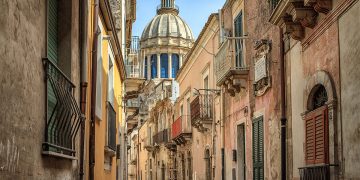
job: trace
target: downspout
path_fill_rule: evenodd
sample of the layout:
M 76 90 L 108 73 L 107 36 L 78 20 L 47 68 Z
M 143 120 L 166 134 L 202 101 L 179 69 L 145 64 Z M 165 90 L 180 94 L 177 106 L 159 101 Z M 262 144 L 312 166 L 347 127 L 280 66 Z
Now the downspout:
M 79 13 L 79 40 L 80 72 L 80 81 L 81 79 L 80 85 L 81 89 L 80 94 L 81 99 L 80 100 L 80 108 L 83 116 L 86 117 L 85 116 L 86 112 L 87 88 L 88 83 L 87 82 L 87 63 L 88 65 L 87 58 L 87 30 L 87 3 L 84 2 L 86 1 L 79 0 L 79 4 L 80 8 Z M 85 144 L 85 121 L 86 119 L 84 118 L 81 123 L 80 148 L 80 163 L 79 172 L 80 180 L 83 180 L 84 176 L 84 162 L 85 156 L 84 158 Z
M 225 124 L 224 126 L 225 120 L 225 92 L 222 92 L 221 97 L 222 104 L 221 107 L 221 125 L 221 134 L 222 138 L 221 149 L 221 166 L 222 180 L 225 180 Z
M 95 172 L 94 173 L 95 161 L 95 124 L 96 118 L 95 114 L 96 96 L 96 92 L 97 62 L 97 57 L 98 39 L 97 37 L 99 33 L 98 25 L 99 5 L 99 0 L 94 0 L 94 4 L 93 25 L 93 37 L 92 58 L 92 67 L 91 72 L 92 70 L 91 83 L 91 118 L 90 127 L 89 158 L 89 168 L 90 166 L 89 174 L 89 178 L 90 180 L 94 180 L 94 176 Z
M 285 87 L 285 71 L 284 52 L 283 32 L 283 31 L 280 27 L 280 32 L 279 30 L 280 36 L 280 80 L 281 106 L 281 180 L 286 180 L 286 131 L 286 125 L 287 121 L 286 116 L 286 110 Z

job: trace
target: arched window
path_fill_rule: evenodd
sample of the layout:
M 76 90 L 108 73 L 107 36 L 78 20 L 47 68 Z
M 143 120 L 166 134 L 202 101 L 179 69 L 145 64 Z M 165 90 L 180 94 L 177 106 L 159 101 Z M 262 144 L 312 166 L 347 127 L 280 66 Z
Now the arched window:
M 311 111 L 316 109 L 325 105 L 325 104 L 328 100 L 328 96 L 325 87 L 322 85 L 316 85 L 313 89 L 310 95 L 308 105 L 308 110 Z
M 167 78 L 169 77 L 168 72 L 168 54 L 161 54 L 160 58 L 161 60 L 161 78 Z
M 172 54 L 172 71 L 171 69 L 172 73 L 172 77 L 175 78 L 180 67 L 178 66 L 180 66 L 179 61 L 179 55 L 177 54 Z
M 144 68 L 144 78 L 147 79 L 148 79 L 148 66 L 147 57 L 145 57 L 145 61 L 144 65 L 145 63 Z
M 311 91 L 308 100 L 308 113 L 306 113 L 305 117 L 305 154 L 306 164 L 324 164 L 328 163 L 329 157 L 328 159 L 329 153 L 329 131 L 328 108 L 326 104 L 328 100 L 328 94 L 324 86 L 318 83 Z
M 155 54 L 151 56 L 151 77 L 152 79 L 157 77 L 157 54 L 156 56 Z

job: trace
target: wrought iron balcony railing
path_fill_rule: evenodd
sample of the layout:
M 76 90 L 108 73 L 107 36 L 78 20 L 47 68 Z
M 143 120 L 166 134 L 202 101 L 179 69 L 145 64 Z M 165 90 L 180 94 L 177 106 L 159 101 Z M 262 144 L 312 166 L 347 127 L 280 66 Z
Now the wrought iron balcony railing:
M 127 78 L 141 78 L 140 69 L 141 68 L 137 65 L 126 65 L 126 68 Z
M 109 101 L 107 104 L 107 117 L 108 115 L 107 122 L 107 126 L 108 132 L 107 137 L 107 148 L 108 146 L 111 150 L 116 151 L 116 113 L 113 107 Z
M 213 115 L 213 96 L 210 94 L 203 94 L 195 97 L 195 98 L 191 103 L 190 105 L 191 109 L 191 124 L 196 128 L 197 128 L 202 131 L 202 130 L 206 129 L 205 125 L 207 124 L 211 124 L 212 123 Z
M 192 131 L 191 127 L 190 116 L 186 115 L 182 115 L 184 116 L 180 116 L 172 125 L 171 134 L 172 141 L 173 140 L 178 144 L 184 144 L 192 135 Z
M 126 107 L 129 108 L 139 108 L 140 106 L 140 104 L 139 99 L 135 98 L 137 99 L 128 99 L 126 103 Z
M 140 50 L 140 40 L 139 36 L 134 36 L 131 38 L 130 51 L 129 53 L 132 54 L 138 54 Z
M 299 168 L 300 178 L 302 180 L 329 180 L 330 178 L 330 167 L 336 167 L 337 165 L 324 164 L 322 165 L 318 165 L 303 167 Z
M 165 129 L 159 132 L 153 137 L 154 143 L 158 144 L 167 143 L 169 140 L 169 133 L 168 129 Z
M 226 88 L 226 91 L 230 93 L 231 96 L 235 95 L 235 92 L 240 92 L 241 87 L 245 85 L 248 75 L 249 69 L 245 65 L 243 49 L 244 49 L 244 39 L 233 37 L 228 37 L 223 43 L 215 57 L 215 64 L 216 82 L 218 86 L 222 86 Z
M 81 112 L 79 107 L 75 99 L 74 94 L 75 85 L 66 76 L 53 62 L 46 58 L 43 61 L 46 74 L 46 83 L 47 101 L 48 107 L 46 111 L 46 116 L 47 116 L 45 128 L 45 142 L 42 143 L 43 154 L 67 158 L 73 158 L 75 155 L 75 148 L 76 136 L 78 131 L 81 124 L 85 119 L 85 117 Z

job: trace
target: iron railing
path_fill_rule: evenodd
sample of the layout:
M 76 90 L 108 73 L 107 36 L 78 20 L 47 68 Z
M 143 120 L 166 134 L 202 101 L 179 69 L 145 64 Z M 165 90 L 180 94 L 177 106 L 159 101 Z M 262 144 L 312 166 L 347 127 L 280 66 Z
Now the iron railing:
M 126 107 L 129 108 L 140 108 L 140 103 L 139 99 L 135 98 L 137 99 L 128 99 L 126 103 Z
M 196 96 L 194 100 L 192 101 L 190 105 L 191 107 L 191 118 L 192 124 L 194 121 L 203 120 L 211 120 L 213 117 L 213 96 L 210 94 L 203 94 Z
M 46 74 L 46 82 L 47 104 L 46 115 L 47 117 L 45 127 L 45 140 L 42 145 L 43 153 L 44 154 L 56 155 L 54 153 L 61 154 L 67 156 L 75 156 L 75 139 L 81 123 L 85 120 L 85 116 L 82 114 L 74 96 L 75 85 L 66 76 L 53 62 L 46 58 L 43 61 Z
M 107 104 L 107 125 L 108 131 L 107 146 L 111 149 L 115 151 L 116 151 L 116 113 L 113 107 L 109 101 Z
M 191 132 L 191 128 L 190 117 L 192 116 L 186 115 L 182 115 L 172 124 L 171 137 L 173 139 L 174 139 L 178 137 L 183 134 L 190 134 Z
M 130 51 L 129 53 L 132 54 L 137 54 L 140 50 L 140 40 L 139 36 L 134 36 L 131 38 Z
M 317 165 L 304 167 L 299 168 L 300 179 L 303 180 L 329 180 L 330 178 L 330 167 L 334 166 L 338 166 L 337 165 L 325 164 L 321 165 Z
M 237 70 L 248 69 L 245 67 L 243 50 L 244 46 L 244 39 L 230 38 L 226 38 L 226 39 L 215 56 L 215 66 L 216 80 L 217 84 L 221 83 L 221 81 L 223 81 L 225 76 L 232 70 Z
M 137 65 L 126 65 L 126 70 L 127 78 L 140 78 L 141 76 L 140 71 L 140 67 Z
M 159 132 L 155 135 L 153 137 L 154 143 L 159 144 L 163 143 L 167 143 L 169 140 L 169 133 L 168 129 L 165 129 Z

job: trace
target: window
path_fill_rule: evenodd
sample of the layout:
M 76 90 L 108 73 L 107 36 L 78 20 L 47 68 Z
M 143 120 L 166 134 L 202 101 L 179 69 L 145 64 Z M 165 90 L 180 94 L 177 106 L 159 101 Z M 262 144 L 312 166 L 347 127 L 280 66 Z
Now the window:
M 309 108 L 310 112 L 306 114 L 304 119 L 305 121 L 305 158 L 306 164 L 313 164 L 328 163 L 328 157 L 329 151 L 328 145 L 329 135 L 328 128 L 329 130 L 328 119 L 328 109 L 326 105 L 328 98 L 327 93 L 325 87 L 321 85 L 318 85 L 313 88 L 313 92 L 311 94 Z
M 235 39 L 235 63 L 236 67 L 243 67 L 243 55 L 242 50 L 243 52 L 243 46 L 242 41 L 241 39 L 237 39 L 236 41 Z M 243 35 L 242 15 L 242 12 L 241 11 L 235 19 L 234 24 L 234 36 L 237 37 L 242 37 Z
M 186 103 L 187 101 L 187 110 L 186 121 L 188 130 L 192 129 L 191 128 L 191 118 L 188 116 L 191 114 L 191 110 L 190 106 L 191 106 L 190 98 L 191 97 L 187 98 Z
M 179 69 L 180 64 L 179 63 L 179 55 L 177 54 L 172 54 L 172 77 L 175 78 Z
M 168 72 L 168 68 L 169 70 L 168 66 L 169 62 L 168 64 L 168 54 L 161 54 L 160 58 L 161 60 L 161 78 L 167 78 L 169 77 Z
M 206 175 L 206 179 L 211 179 L 211 164 L 210 151 L 211 150 L 207 149 L 205 151 L 205 158 L 204 156 L 206 167 L 205 166 L 206 170 L 205 168 Z
M 264 154 L 263 138 L 263 118 L 262 116 L 253 120 L 252 134 L 253 144 L 253 179 L 256 180 L 263 180 L 264 178 Z
M 42 145 L 42 154 L 72 159 L 75 155 L 75 139 L 81 123 L 84 119 L 74 96 L 75 86 L 67 76 L 71 75 L 71 62 L 69 59 L 59 55 L 65 53 L 70 53 L 71 46 L 63 45 L 64 43 L 58 43 L 69 41 L 69 39 L 62 37 L 60 33 L 65 32 L 72 28 L 64 24 L 59 24 L 59 22 L 68 22 L 72 20 L 68 17 L 69 13 L 62 11 L 63 2 L 59 2 L 56 0 L 48 0 L 47 7 L 47 57 L 43 59 L 46 76 L 46 93 L 47 99 L 46 118 L 47 118 L 44 135 L 45 135 L 44 141 Z
M 152 79 L 157 77 L 157 55 L 152 55 L 151 58 L 151 77 Z
M 147 79 L 148 79 L 148 61 L 146 56 L 145 58 L 145 60 L 144 65 L 145 63 L 144 70 L 144 78 Z

